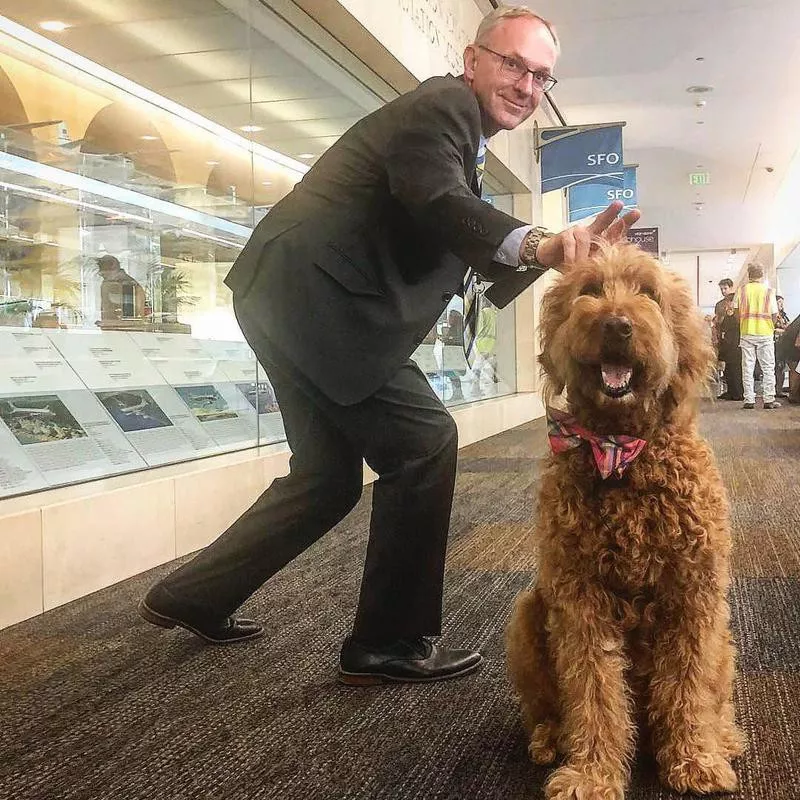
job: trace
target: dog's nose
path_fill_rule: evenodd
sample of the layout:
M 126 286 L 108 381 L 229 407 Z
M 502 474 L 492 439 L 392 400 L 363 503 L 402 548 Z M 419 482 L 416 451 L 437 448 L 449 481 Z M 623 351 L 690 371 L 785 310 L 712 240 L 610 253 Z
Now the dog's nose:
M 621 316 L 615 316 L 605 320 L 605 330 L 606 334 L 610 334 L 615 337 L 622 339 L 627 339 L 631 337 L 632 333 L 632 323 L 627 317 Z

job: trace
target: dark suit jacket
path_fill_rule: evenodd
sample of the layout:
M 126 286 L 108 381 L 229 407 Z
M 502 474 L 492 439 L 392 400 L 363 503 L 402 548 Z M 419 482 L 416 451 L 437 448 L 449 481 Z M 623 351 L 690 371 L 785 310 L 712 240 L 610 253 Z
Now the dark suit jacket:
M 733 313 L 723 315 L 718 327 L 719 333 L 719 342 L 718 353 L 721 361 L 741 360 L 741 353 L 739 349 L 740 337 L 740 324 L 738 311 Z
M 778 360 L 787 363 L 791 362 L 794 363 L 800 359 L 800 350 L 795 343 L 800 336 L 800 315 L 793 320 L 781 334 L 776 347 L 776 356 Z
M 324 154 L 289 195 L 279 202 L 257 227 L 227 277 L 239 315 L 247 308 L 248 322 L 332 400 L 347 405 L 365 399 L 390 378 L 424 338 L 461 284 L 467 264 L 496 282 L 487 296 L 502 307 L 539 275 L 492 262 L 505 236 L 523 223 L 478 199 L 475 166 L 481 130 L 479 106 L 473 93 L 459 77 L 435 77 L 357 122 Z

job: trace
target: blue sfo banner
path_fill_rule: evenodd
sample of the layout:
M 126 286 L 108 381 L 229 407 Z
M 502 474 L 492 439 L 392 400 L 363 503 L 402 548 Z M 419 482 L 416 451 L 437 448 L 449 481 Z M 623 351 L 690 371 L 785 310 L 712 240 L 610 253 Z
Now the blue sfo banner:
M 623 200 L 625 211 L 637 207 L 638 202 L 635 164 L 623 167 L 623 181 L 621 186 L 617 179 L 609 179 L 605 176 L 568 188 L 568 218 L 570 224 L 595 215 L 604 209 L 614 200 Z
M 541 156 L 541 188 L 543 193 L 576 185 L 602 176 L 610 183 L 615 183 L 617 187 L 623 188 L 623 163 L 622 130 L 624 123 L 575 127 L 546 128 L 537 130 L 536 143 L 537 151 Z

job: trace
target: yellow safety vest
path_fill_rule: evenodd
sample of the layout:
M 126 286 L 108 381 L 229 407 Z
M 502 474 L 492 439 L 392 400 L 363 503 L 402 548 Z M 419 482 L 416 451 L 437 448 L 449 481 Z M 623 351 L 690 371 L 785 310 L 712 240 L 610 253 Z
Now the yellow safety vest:
M 497 312 L 494 308 L 486 306 L 480 310 L 476 340 L 476 347 L 479 353 L 485 356 L 493 352 L 496 344 Z
M 749 282 L 737 290 L 736 305 L 739 309 L 740 329 L 740 335 L 773 336 L 774 326 L 771 312 L 772 296 L 772 289 L 759 282 Z

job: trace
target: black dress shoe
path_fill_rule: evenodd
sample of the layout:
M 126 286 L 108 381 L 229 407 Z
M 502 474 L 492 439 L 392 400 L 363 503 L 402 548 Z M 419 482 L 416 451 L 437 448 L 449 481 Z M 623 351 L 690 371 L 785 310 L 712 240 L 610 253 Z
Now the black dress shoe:
M 340 658 L 339 680 L 344 683 L 357 686 L 372 685 L 388 682 L 409 682 L 414 683 L 431 682 L 464 676 L 476 670 L 484 660 L 480 653 L 467 650 L 443 648 L 422 637 L 402 640 L 386 645 L 374 645 L 362 644 L 348 636 L 341 649 Z
M 195 618 L 188 614 L 169 609 L 163 601 L 163 597 L 166 592 L 156 585 L 138 605 L 138 612 L 147 622 L 165 628 L 182 627 L 209 643 L 221 645 L 247 641 L 263 636 L 263 626 L 252 620 L 227 617 L 220 621 L 211 621 Z

